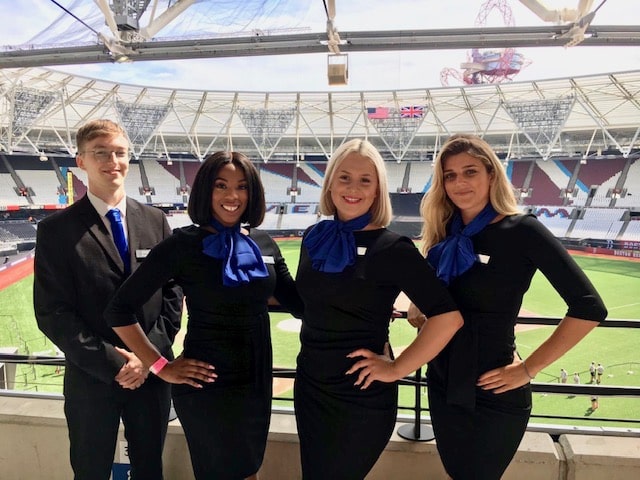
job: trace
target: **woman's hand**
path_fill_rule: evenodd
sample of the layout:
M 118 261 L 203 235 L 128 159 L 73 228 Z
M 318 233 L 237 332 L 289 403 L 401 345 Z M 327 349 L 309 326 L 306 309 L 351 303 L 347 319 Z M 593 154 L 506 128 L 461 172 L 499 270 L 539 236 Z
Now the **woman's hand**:
M 531 381 L 529 376 L 525 369 L 522 361 L 514 354 L 513 362 L 508 365 L 487 371 L 478 378 L 477 386 L 485 390 L 491 390 L 496 394 L 503 393 L 525 385 Z
M 419 329 L 423 326 L 427 319 L 425 315 L 412 303 L 409 306 L 407 313 L 407 319 L 410 325 L 414 327 Z
M 389 344 L 385 342 L 384 352 L 382 355 L 376 354 L 370 350 L 364 348 L 356 350 L 347 355 L 348 358 L 365 357 L 357 362 L 346 372 L 347 375 L 355 373 L 359 371 L 358 377 L 354 385 L 364 389 L 368 388 L 372 382 L 378 380 L 386 383 L 390 383 L 396 381 L 400 378 L 394 368 L 394 362 L 391 357 L 391 352 Z
M 184 358 L 181 354 L 176 359 L 169 363 L 158 372 L 157 376 L 169 383 L 178 384 L 185 384 L 190 385 L 196 388 L 203 388 L 202 383 L 210 383 L 214 382 L 218 375 L 214 372 L 215 367 L 205 362 L 193 359 Z

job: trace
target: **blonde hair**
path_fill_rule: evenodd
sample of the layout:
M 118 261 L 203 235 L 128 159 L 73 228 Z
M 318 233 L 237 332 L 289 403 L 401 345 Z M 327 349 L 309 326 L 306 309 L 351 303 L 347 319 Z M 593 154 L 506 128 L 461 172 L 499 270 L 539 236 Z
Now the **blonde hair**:
M 331 198 L 330 188 L 334 178 L 335 173 L 343 160 L 351 153 L 356 153 L 369 159 L 375 167 L 378 183 L 378 191 L 370 210 L 372 217 L 371 223 L 377 225 L 386 226 L 391 222 L 392 212 L 391 202 L 388 190 L 387 174 L 383 159 L 376 147 L 366 140 L 362 139 L 353 139 L 346 142 L 337 148 L 332 155 L 327 166 L 320 197 L 319 210 L 322 215 L 336 215 L 336 207 Z
M 108 136 L 122 136 L 127 139 L 127 135 L 124 129 L 118 124 L 108 119 L 98 119 L 89 121 L 78 130 L 76 136 L 76 145 L 79 153 L 82 153 L 87 143 L 99 137 Z
M 425 256 L 429 249 L 446 237 L 446 226 L 453 215 L 456 208 L 445 192 L 444 183 L 443 164 L 449 157 L 462 153 L 466 153 L 479 160 L 484 164 L 488 173 L 493 175 L 489 195 L 491 205 L 499 214 L 506 215 L 521 213 L 517 203 L 513 188 L 499 159 L 489 144 L 478 136 L 467 134 L 455 134 L 445 142 L 434 161 L 432 183 L 428 191 L 423 197 L 420 208 L 423 223 L 421 235 L 422 240 L 421 251 Z

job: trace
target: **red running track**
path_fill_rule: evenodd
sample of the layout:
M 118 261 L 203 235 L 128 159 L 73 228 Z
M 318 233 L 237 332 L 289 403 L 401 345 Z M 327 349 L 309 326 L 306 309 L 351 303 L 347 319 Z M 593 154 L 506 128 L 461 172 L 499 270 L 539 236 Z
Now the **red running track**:
M 0 291 L 14 283 L 32 274 L 34 270 L 34 259 L 32 258 L 27 258 L 19 263 L 10 267 L 0 271 Z

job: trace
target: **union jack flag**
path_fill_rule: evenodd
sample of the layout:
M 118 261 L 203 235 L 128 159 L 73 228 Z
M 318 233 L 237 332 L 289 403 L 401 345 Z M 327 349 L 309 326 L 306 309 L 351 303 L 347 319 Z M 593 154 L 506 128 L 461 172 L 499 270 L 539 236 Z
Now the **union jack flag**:
M 401 118 L 422 118 L 424 114 L 424 106 L 402 106 L 400 113 Z

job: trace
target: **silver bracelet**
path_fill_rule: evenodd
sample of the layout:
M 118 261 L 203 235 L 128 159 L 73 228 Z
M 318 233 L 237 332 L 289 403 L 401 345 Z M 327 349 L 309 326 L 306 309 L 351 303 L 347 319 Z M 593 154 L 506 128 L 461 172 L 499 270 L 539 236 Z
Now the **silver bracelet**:
M 532 376 L 529 371 L 524 360 L 523 359 L 522 363 L 525 372 L 528 377 L 532 380 L 536 377 L 534 376 Z

